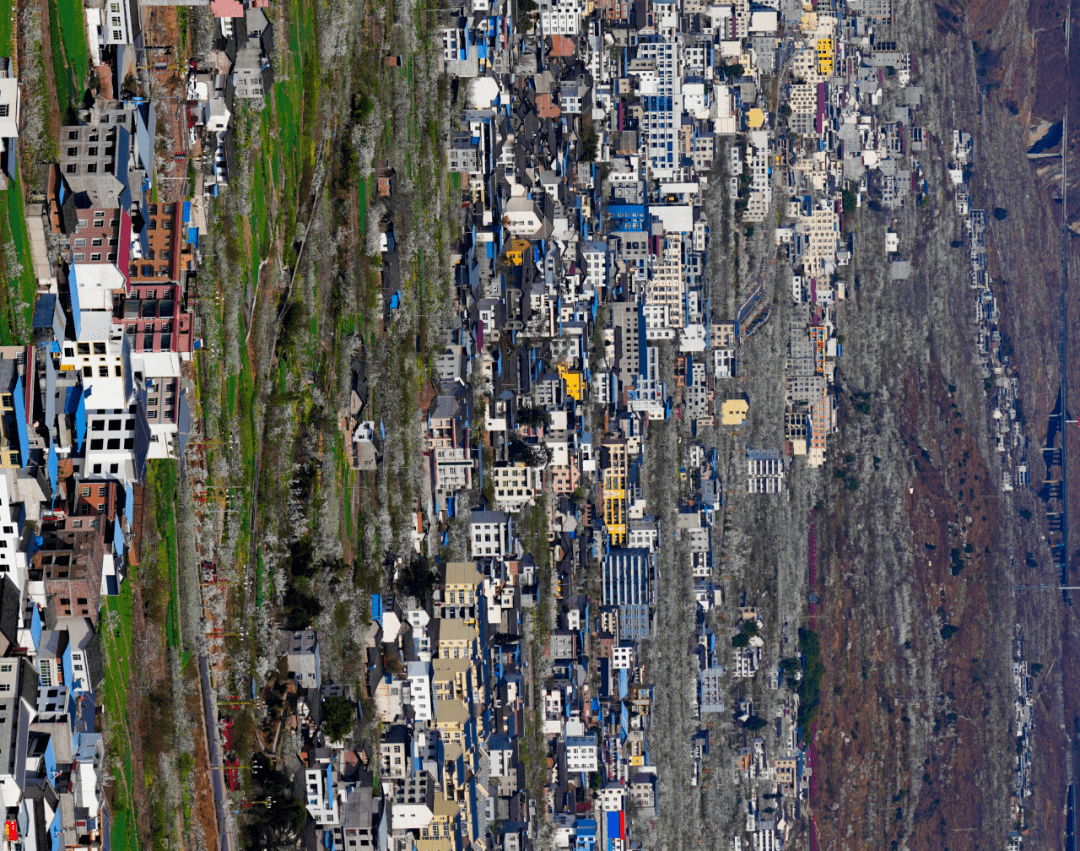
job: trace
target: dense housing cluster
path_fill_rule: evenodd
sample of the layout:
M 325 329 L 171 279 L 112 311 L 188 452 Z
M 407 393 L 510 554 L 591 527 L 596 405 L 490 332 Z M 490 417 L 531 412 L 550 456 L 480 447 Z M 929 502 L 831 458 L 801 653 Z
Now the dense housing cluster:
M 154 114 L 147 104 L 126 96 L 124 100 L 101 99 L 59 130 L 59 162 L 43 166 L 46 196 L 28 219 L 30 256 L 38 284 L 27 345 L 0 346 L 0 574 L 0 643 L 0 725 L 5 729 L 2 785 L 6 848 L 97 848 L 108 831 L 101 786 L 108 780 L 96 695 L 106 677 L 98 626 L 109 628 L 105 599 L 117 595 L 128 570 L 129 546 L 142 517 L 136 515 L 136 489 L 145 479 L 149 460 L 175 458 L 183 452 L 189 415 L 180 369 L 197 347 L 194 313 L 198 234 L 189 203 L 152 203 Z M 19 88 L 0 84 L 0 111 L 18 131 Z M 8 164 L 14 167 L 15 145 L 7 144 Z

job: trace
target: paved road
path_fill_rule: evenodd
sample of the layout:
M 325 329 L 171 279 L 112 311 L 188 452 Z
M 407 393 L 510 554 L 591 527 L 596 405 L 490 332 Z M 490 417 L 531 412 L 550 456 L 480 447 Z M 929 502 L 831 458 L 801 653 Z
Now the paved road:
M 216 808 L 220 851 L 234 851 L 233 837 L 229 827 L 231 816 L 228 810 L 228 803 L 224 780 L 223 763 L 223 756 L 217 731 L 217 719 L 213 707 L 208 658 L 200 654 L 199 663 L 209 753 L 210 771 L 210 779 Z

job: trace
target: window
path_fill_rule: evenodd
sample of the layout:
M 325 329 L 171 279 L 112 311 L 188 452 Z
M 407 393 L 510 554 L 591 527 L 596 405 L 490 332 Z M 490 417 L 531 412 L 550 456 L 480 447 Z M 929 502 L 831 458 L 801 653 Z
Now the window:
M 90 443 L 90 447 L 91 451 L 100 451 L 103 449 L 104 443 L 103 439 L 92 439 Z
M 101 475 L 102 465 L 100 464 L 94 464 L 92 470 L 93 474 L 97 475 Z
M 92 244 L 91 242 L 92 247 L 100 247 L 103 245 L 103 241 L 102 237 L 92 238 Z M 97 222 L 94 224 L 97 225 Z
M 109 377 L 109 370 L 108 366 L 100 366 L 98 371 L 99 377 Z
M 106 354 L 106 344 L 103 342 L 96 342 L 93 344 L 94 350 L 94 354 L 98 355 L 102 355 Z
M 100 262 L 101 258 L 101 252 L 91 253 L 91 262 Z
M 91 490 L 89 486 L 82 486 L 80 489 L 80 497 L 89 497 L 91 493 Z
M 78 343 L 78 355 L 90 355 L 90 348 L 89 343 Z
M 120 448 L 120 438 L 111 438 L 107 440 L 107 449 L 110 451 L 118 451 Z
M 121 427 L 121 420 L 117 419 L 109 420 L 109 431 L 119 431 Z M 103 491 L 100 495 L 104 495 Z
M 76 238 L 74 242 L 74 247 L 85 247 L 86 243 L 85 238 Z
M 88 163 L 87 166 L 87 173 L 93 174 L 97 172 L 97 163 Z
M 88 378 L 93 378 L 93 368 L 90 366 L 84 366 L 82 370 L 83 377 Z
M 99 498 L 104 498 L 107 494 L 107 485 L 98 486 L 97 494 Z
M 68 140 L 78 140 L 78 130 L 68 130 Z
M 114 367 L 114 376 L 120 378 L 123 373 L 121 364 Z
M 85 254 L 81 252 L 74 254 L 73 258 L 74 262 L 82 262 L 85 258 Z
M 119 471 L 119 465 L 114 463 L 110 465 L 110 474 L 117 474 Z

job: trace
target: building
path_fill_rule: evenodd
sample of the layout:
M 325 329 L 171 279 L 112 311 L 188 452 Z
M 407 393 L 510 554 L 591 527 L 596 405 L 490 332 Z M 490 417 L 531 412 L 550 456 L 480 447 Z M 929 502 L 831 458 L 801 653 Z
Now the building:
M 391 781 L 404 780 L 410 772 L 410 738 L 407 728 L 402 725 L 393 725 L 383 735 L 379 745 L 380 749 L 380 777 Z
M 88 208 L 77 212 L 76 226 L 68 236 L 68 249 L 64 256 L 68 263 L 109 263 L 121 270 L 128 269 L 130 255 L 132 226 L 130 215 L 123 209 Z
M 490 558 L 501 559 L 511 554 L 513 537 L 511 515 L 506 512 L 474 510 L 471 516 L 470 532 L 471 542 L 470 552 L 473 558 Z
M 293 677 L 299 689 L 321 688 L 321 676 L 319 658 L 318 636 L 315 630 L 309 629 L 285 633 L 282 638 L 284 654 L 286 658 L 288 671 Z
M 628 513 L 627 483 L 628 477 L 628 457 L 626 441 L 620 437 L 601 441 L 601 471 L 603 511 L 603 520 L 610 541 L 613 546 L 621 546 L 626 543 L 628 535 L 627 517 Z
M 410 703 L 413 713 L 413 718 L 417 721 L 430 721 L 433 717 L 432 709 L 431 670 L 430 662 L 412 661 L 407 664 L 407 677 L 409 684 Z
M 431 457 L 434 488 L 438 494 L 446 496 L 471 487 L 473 463 L 468 442 L 468 422 L 462 402 L 457 396 L 440 395 L 433 401 L 428 418 L 428 429 L 425 447 Z
M 604 557 L 602 573 L 602 604 L 606 606 L 651 605 L 653 592 L 652 583 L 654 568 L 652 554 L 645 550 L 613 549 Z M 623 614 L 620 610 L 620 621 Z
M 0 660 L 0 795 L 8 812 L 14 812 L 21 803 L 25 784 L 30 727 L 35 718 L 38 699 L 38 676 L 31 661 L 25 657 L 11 657 Z
M 567 737 L 565 741 L 566 763 L 568 772 L 576 773 L 581 772 L 590 773 L 598 771 L 598 754 L 597 739 L 595 733 L 586 736 L 576 737 Z
M 490 469 L 490 474 L 493 480 L 496 506 L 500 511 L 517 512 L 531 503 L 543 486 L 543 468 L 530 466 L 524 463 L 519 462 L 514 464 L 499 464 Z
M 748 482 L 747 487 L 748 493 L 758 493 L 773 494 L 780 493 L 785 485 L 785 460 L 782 452 L 775 450 L 751 450 L 747 451 L 748 469 Z
M 64 179 L 74 194 L 76 208 L 95 210 L 130 210 L 132 198 L 128 186 L 128 172 L 131 149 L 131 136 L 128 127 L 121 123 L 66 126 L 60 128 L 60 163 Z M 126 5 L 122 0 L 109 0 L 110 5 Z
M 108 0 L 102 11 L 102 27 L 105 45 L 125 45 L 133 43 L 140 32 L 138 7 L 134 0 Z
M 391 818 L 391 827 L 395 833 L 413 831 L 417 833 L 428 828 L 434 818 L 434 787 L 431 775 L 426 772 L 419 772 L 409 775 L 405 781 L 395 784 L 392 797 Z

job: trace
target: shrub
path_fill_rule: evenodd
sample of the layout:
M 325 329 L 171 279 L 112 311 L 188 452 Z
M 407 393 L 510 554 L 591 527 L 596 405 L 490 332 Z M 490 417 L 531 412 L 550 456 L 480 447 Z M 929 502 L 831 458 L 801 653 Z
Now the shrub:
M 354 704 L 344 697 L 330 696 L 323 700 L 323 728 L 328 738 L 334 741 L 341 741 L 352 731 L 356 716 L 356 709 Z
M 959 628 L 950 624 L 946 624 L 941 628 L 940 632 L 942 639 L 947 641 L 953 637 L 959 630 Z

